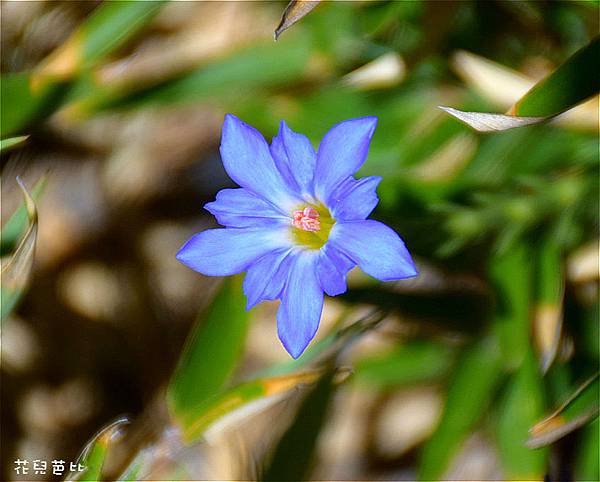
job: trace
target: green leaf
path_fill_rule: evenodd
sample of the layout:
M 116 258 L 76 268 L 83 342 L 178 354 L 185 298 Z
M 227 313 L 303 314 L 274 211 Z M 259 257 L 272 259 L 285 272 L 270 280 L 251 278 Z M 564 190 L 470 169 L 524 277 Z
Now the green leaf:
M 520 366 L 529 348 L 530 316 L 531 287 L 532 273 L 531 255 L 527 246 L 523 244 L 518 244 L 491 259 L 490 276 L 496 291 L 497 299 L 496 315 L 494 325 L 506 365 L 510 368 L 515 369 Z
M 19 131 L 30 122 L 45 115 L 54 110 L 58 104 L 64 89 L 58 85 L 47 86 L 39 89 L 32 89 L 32 74 L 26 71 L 25 73 L 7 74 L 1 76 L 0 103 L 0 136 L 4 137 Z
M 184 428 L 182 432 L 183 439 L 188 443 L 192 443 L 196 441 L 217 422 L 241 408 L 248 413 L 252 413 L 253 403 L 258 401 L 263 402 L 267 398 L 272 396 L 275 401 L 280 399 L 276 397 L 303 385 L 312 383 L 321 376 L 319 371 L 308 371 L 281 376 L 262 378 L 242 383 L 226 390 L 202 405 L 202 409 L 195 412 L 195 417 Z M 261 402 L 260 407 L 264 408 Z
M 38 89 L 46 83 L 69 80 L 79 73 L 96 65 L 98 61 L 122 46 L 156 15 L 165 2 L 164 0 L 154 1 L 134 1 L 104 2 L 91 15 L 70 37 L 35 69 L 32 81 L 34 89 Z
M 14 251 L 19 241 L 23 236 L 29 224 L 29 220 L 26 201 L 23 201 L 2 228 L 0 235 L 0 256 L 5 257 Z M 46 184 L 46 177 L 42 177 L 35 185 L 31 191 L 31 198 L 35 201 L 37 201 L 44 189 Z
M 598 417 L 600 408 L 599 403 L 600 377 L 598 372 L 595 375 L 584 383 L 553 413 L 533 426 L 530 430 L 530 436 L 527 442 L 527 446 L 531 448 L 541 447 L 552 443 Z
M 68 82 L 84 70 L 94 67 L 100 60 L 120 47 L 146 24 L 158 11 L 164 2 L 158 1 L 111 1 L 102 3 L 94 12 L 71 36 L 68 40 L 45 59 L 31 72 L 2 75 L 1 116 L 0 137 L 4 137 L 19 131 L 36 120 L 47 116 L 61 105 Z
M 451 460 L 474 425 L 486 409 L 502 376 L 502 360 L 496 340 L 491 338 L 486 338 L 465 351 L 461 357 L 452 377 L 444 409 L 439 423 L 434 433 L 425 445 L 420 463 L 419 480 L 429 481 L 440 480 L 447 469 Z
M 189 338 L 173 377 L 168 388 L 168 403 L 171 416 L 184 433 L 194 424 L 196 419 L 206 410 L 212 400 L 219 395 L 235 369 L 242 354 L 248 327 L 248 314 L 245 309 L 245 300 L 242 292 L 240 278 L 229 278 L 224 281 L 223 286 L 204 317 L 200 317 Z
M 590 97 L 600 92 L 600 71 L 598 67 L 598 60 L 600 56 L 600 37 L 596 37 L 592 42 L 579 50 L 547 77 L 539 82 L 518 101 L 510 113 L 519 116 L 554 116 L 571 108 Z
M 1 279 L 1 296 L 0 321 L 4 321 L 8 314 L 14 309 L 21 297 L 28 283 L 34 256 L 38 225 L 37 216 L 37 210 L 34 201 L 21 180 L 17 177 L 17 181 L 22 191 L 24 198 L 27 211 L 28 221 L 28 227 L 11 257 L 7 262 L 2 264 Z
M 129 420 L 125 418 L 120 418 L 98 432 L 88 443 L 76 462 L 85 468 L 82 472 L 70 472 L 65 479 L 66 482 L 98 481 L 102 479 L 102 469 L 111 443 L 122 434 L 122 430 L 123 426 L 128 424 Z
M 575 464 L 575 473 L 574 480 L 581 481 L 593 481 L 600 480 L 600 419 L 596 418 L 593 422 L 588 425 L 582 430 L 581 437 L 578 447 Z
M 21 136 L 10 138 L 0 140 L 0 151 L 6 151 L 18 146 L 26 141 L 26 139 L 30 136 L 26 135 L 25 136 Z
M 520 368 L 513 376 L 508 385 L 502 401 L 498 421 L 498 427 L 497 431 L 499 452 L 504 472 L 505 480 L 542 480 L 547 469 L 548 457 L 548 451 L 544 449 L 532 450 L 525 445 L 531 424 L 544 412 L 544 387 L 534 354 L 530 351 L 525 358 Z
M 600 58 L 600 37 L 596 37 L 592 42 L 577 52 L 547 77 L 533 87 L 510 109 L 508 115 L 462 111 L 448 107 L 440 108 L 480 132 L 488 132 L 499 131 L 541 123 L 572 108 L 588 98 L 600 92 L 600 74 L 598 68 L 598 58 Z
M 426 382 L 441 378 L 450 372 L 454 361 L 455 350 L 443 344 L 427 342 L 415 342 L 400 346 L 389 353 L 359 360 L 356 364 L 354 378 L 356 382 L 379 387 L 394 387 Z
M 140 92 L 136 91 L 136 86 L 132 85 L 126 90 L 118 86 L 114 90 L 110 85 L 96 86 L 93 77 L 77 87 L 80 91 L 66 108 L 71 116 L 85 116 L 104 109 L 134 108 L 180 104 L 210 100 L 221 100 L 231 106 L 239 100 L 258 95 L 270 88 L 303 78 L 310 56 L 310 46 L 303 42 L 273 44 L 273 43 L 254 45 L 237 52 L 223 59 L 216 60 L 182 76 L 145 89 Z
M 321 378 L 302 403 L 291 426 L 285 432 L 279 442 L 261 480 L 266 481 L 299 481 L 306 480 L 311 471 L 318 436 L 326 420 L 326 416 L 333 393 L 333 378 L 335 371 L 330 369 Z
M 533 333 L 542 371 L 546 372 L 552 363 L 556 355 L 561 337 L 563 316 L 564 271 L 562 266 L 561 249 L 552 238 L 542 241 L 537 251 L 536 288 L 536 302 L 533 320 Z

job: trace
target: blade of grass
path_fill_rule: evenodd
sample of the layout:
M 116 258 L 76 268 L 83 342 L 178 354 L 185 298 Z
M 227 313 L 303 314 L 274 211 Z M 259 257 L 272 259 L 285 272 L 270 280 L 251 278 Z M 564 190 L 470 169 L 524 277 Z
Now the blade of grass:
M 491 260 L 490 277 L 495 288 L 497 296 L 496 316 L 494 322 L 494 328 L 497 333 L 505 363 L 508 368 L 515 369 L 520 366 L 529 348 L 531 284 L 532 272 L 529 248 L 523 244 L 518 244 L 513 246 L 505 252 L 497 255 Z
M 225 280 L 222 288 L 205 315 L 200 317 L 188 340 L 178 365 L 169 385 L 167 395 L 169 411 L 178 426 L 185 432 L 194 424 L 196 419 L 205 411 L 211 399 L 217 397 L 229 379 L 237 365 L 242 353 L 248 327 L 248 314 L 245 309 L 245 302 L 239 277 Z
M 418 478 L 424 481 L 440 480 L 447 469 L 450 462 L 471 429 L 483 413 L 502 377 L 502 359 L 496 339 L 488 337 L 470 347 L 463 353 L 453 374 L 446 401 L 440 421 L 434 433 L 425 445 L 420 463 Z
M 531 448 L 536 448 L 548 445 L 563 437 L 597 417 L 600 409 L 599 402 L 600 378 L 598 372 L 595 375 L 580 386 L 557 410 L 547 417 L 534 425 L 530 430 L 530 436 L 527 442 L 527 446 Z
M 325 422 L 328 409 L 334 390 L 333 377 L 336 371 L 329 369 L 321 378 L 302 403 L 291 426 L 286 431 L 278 443 L 261 480 L 266 481 L 298 481 L 307 480 L 311 470 L 318 436 Z
M 544 122 L 572 108 L 600 91 L 600 71 L 598 67 L 598 58 L 600 58 L 600 37 L 596 37 L 587 45 L 582 48 L 568 59 L 547 77 L 533 86 L 509 111 L 507 115 L 475 112 L 466 112 L 447 107 L 440 108 L 480 132 L 500 131 Z
M 36 243 L 38 222 L 37 217 L 37 210 L 33 199 L 27 190 L 20 178 L 16 179 L 22 191 L 27 211 L 28 221 L 28 226 L 26 231 L 10 259 L 2 265 L 1 276 L 1 298 L 0 321 L 4 321 L 8 314 L 13 310 L 23 294 L 28 283 L 33 261 Z
M 552 240 L 545 240 L 538 250 L 538 260 L 536 274 L 537 285 L 536 290 L 536 303 L 533 321 L 533 331 L 535 344 L 538 352 L 542 371 L 546 372 L 555 358 L 561 337 L 563 312 L 564 272 L 562 267 L 561 250 Z
M 26 141 L 29 136 L 25 135 L 26 136 L 21 136 L 10 138 L 0 140 L 0 151 L 4 152 L 20 145 Z
M 129 424 L 128 418 L 120 418 L 99 431 L 88 443 L 77 460 L 77 464 L 81 465 L 85 469 L 80 472 L 70 472 L 65 479 L 66 482 L 98 481 L 102 479 L 102 470 L 110 445 L 117 437 L 121 435 L 123 426 Z
M 95 65 L 99 60 L 120 47 L 151 20 L 164 4 L 164 0 L 144 1 L 103 2 L 91 15 L 70 37 L 35 69 L 32 79 L 33 90 L 38 90 L 48 83 L 69 80 L 79 73 Z
M 416 342 L 400 346 L 387 354 L 360 359 L 356 364 L 354 379 L 359 383 L 380 388 L 395 387 L 427 382 L 441 378 L 450 372 L 455 358 L 455 350 L 448 346 L 439 343 L 421 342 Z
M 313 10 L 320 2 L 320 0 L 291 0 L 284 11 L 279 24 L 275 30 L 274 35 L 275 40 L 277 40 L 281 34 Z
M 14 251 L 19 241 L 23 236 L 30 222 L 28 212 L 26 201 L 23 201 L 4 225 L 0 232 L 0 256 L 5 257 Z M 36 183 L 31 191 L 31 197 L 36 203 L 45 188 L 47 179 L 43 177 Z
M 525 445 L 528 435 L 528 429 L 544 410 L 544 387 L 533 352 L 530 350 L 518 371 L 513 375 L 504 394 L 497 423 L 497 435 L 499 452 L 504 472 L 505 480 L 542 480 L 547 470 L 548 456 L 548 451 L 544 449 L 532 450 Z

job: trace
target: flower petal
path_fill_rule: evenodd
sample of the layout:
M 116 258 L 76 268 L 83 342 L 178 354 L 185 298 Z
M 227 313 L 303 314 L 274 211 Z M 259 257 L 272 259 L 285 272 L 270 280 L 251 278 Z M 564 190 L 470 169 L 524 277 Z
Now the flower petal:
M 276 167 L 270 153 L 268 145 L 260 132 L 231 114 L 227 114 L 224 120 L 220 150 L 224 166 L 230 177 L 240 186 L 269 201 L 284 214 L 290 212 L 297 203 Z
M 224 226 L 241 228 L 246 227 L 256 227 L 280 223 L 290 223 L 290 218 L 285 216 L 266 201 L 243 188 L 236 189 L 224 189 L 218 192 L 215 201 L 205 204 L 204 208 L 214 215 L 219 223 Z
M 279 249 L 266 254 L 248 268 L 243 284 L 243 289 L 247 299 L 247 305 L 246 309 L 249 310 L 262 301 L 269 300 L 276 300 L 280 295 L 286 281 L 289 271 L 291 256 L 289 256 L 291 249 Z
M 328 205 L 329 196 L 337 185 L 356 172 L 363 164 L 367 156 L 370 143 L 377 121 L 377 117 L 363 117 L 342 122 L 334 126 L 323 138 L 318 150 L 315 177 L 315 193 L 318 199 Z
M 330 196 L 329 201 L 329 207 L 334 218 L 341 220 L 365 220 L 373 210 L 379 201 L 376 190 L 382 178 L 378 176 L 371 176 L 357 180 L 351 177 L 341 183 Z
M 289 229 L 285 227 L 261 228 L 234 228 L 210 229 L 196 234 L 186 242 L 176 255 L 177 259 L 187 266 L 203 274 L 213 276 L 227 276 L 245 271 L 252 263 L 271 251 L 280 248 L 290 247 Z
M 273 139 L 271 147 L 271 152 L 277 167 L 293 189 L 302 196 L 313 196 L 313 180 L 316 163 L 316 153 L 312 145 L 307 137 L 291 130 L 282 119 L 280 126 L 278 135 Z
M 356 264 L 346 256 L 338 251 L 328 243 L 321 248 L 317 268 L 317 272 L 321 287 L 329 296 L 336 296 L 343 293 L 347 290 L 346 278 L 348 273 Z
M 284 346 L 293 358 L 298 358 L 315 335 L 320 321 L 324 296 L 316 272 L 319 251 L 300 251 L 294 255 L 286 285 L 282 294 L 281 303 L 277 313 L 277 324 L 279 337 Z
M 383 281 L 388 281 L 417 276 L 417 271 L 413 261 L 401 238 L 390 228 L 384 224 L 373 220 L 365 220 L 363 221 L 348 221 L 336 222 L 331 231 L 329 241 L 339 250 L 359 265 L 364 272 Z

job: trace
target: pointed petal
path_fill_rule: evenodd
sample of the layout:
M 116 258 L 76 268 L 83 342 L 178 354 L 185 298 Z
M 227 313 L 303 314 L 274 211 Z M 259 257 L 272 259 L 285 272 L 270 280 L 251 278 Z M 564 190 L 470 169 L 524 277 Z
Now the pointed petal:
M 276 224 L 291 223 L 290 218 L 285 216 L 271 204 L 247 190 L 243 188 L 237 189 L 224 189 L 218 192 L 214 202 L 208 203 L 203 207 L 214 215 L 219 223 L 224 226 L 241 228 L 246 227 L 257 227 L 272 224 Z
M 373 220 L 365 220 L 363 221 L 348 221 L 336 222 L 331 231 L 329 241 L 332 245 L 359 265 L 364 272 L 383 281 L 388 281 L 417 276 L 417 271 L 413 261 L 401 238 L 390 228 L 384 224 Z
M 338 251 L 328 243 L 321 248 L 317 268 L 317 272 L 322 289 L 330 296 L 336 296 L 343 293 L 347 290 L 347 284 L 346 280 L 347 274 L 356 264 L 346 256 Z
M 357 180 L 352 177 L 341 183 L 334 191 L 329 200 L 329 204 L 333 217 L 340 220 L 365 220 L 373 210 L 379 201 L 376 190 L 382 178 L 378 176 L 371 176 Z
M 363 164 L 367 156 L 370 143 L 377 121 L 377 117 L 363 117 L 342 122 L 334 126 L 324 137 L 318 149 L 315 177 L 315 193 L 318 199 L 328 205 L 329 197 L 337 185 L 356 172 Z
M 316 274 L 316 267 L 319 251 L 303 251 L 294 255 L 287 282 L 282 294 L 281 303 L 277 313 L 277 325 L 279 337 L 284 346 L 293 358 L 298 358 L 305 349 L 316 333 L 320 321 L 324 296 Z
M 243 286 L 244 293 L 247 297 L 247 305 L 246 309 L 249 310 L 259 303 L 266 300 L 275 300 L 280 296 L 288 276 L 291 258 L 291 249 L 279 249 L 268 253 L 250 266 L 244 279 Z
M 283 214 L 287 214 L 297 203 L 276 167 L 270 153 L 268 145 L 262 135 L 255 129 L 231 114 L 227 114 L 224 120 L 220 150 L 224 166 L 228 174 L 236 183 L 273 204 L 277 208 L 281 210 Z
M 279 133 L 273 140 L 271 147 L 271 152 L 277 166 L 283 177 L 290 180 L 289 184 L 294 187 L 300 195 L 313 195 L 313 180 L 316 163 L 316 153 L 312 145 L 307 137 L 291 130 L 282 119 L 280 126 Z
M 266 228 L 236 228 L 210 229 L 196 234 L 184 244 L 175 257 L 185 265 L 203 274 L 211 276 L 224 276 L 243 272 L 254 262 L 272 250 L 291 246 L 288 227 L 274 227 Z

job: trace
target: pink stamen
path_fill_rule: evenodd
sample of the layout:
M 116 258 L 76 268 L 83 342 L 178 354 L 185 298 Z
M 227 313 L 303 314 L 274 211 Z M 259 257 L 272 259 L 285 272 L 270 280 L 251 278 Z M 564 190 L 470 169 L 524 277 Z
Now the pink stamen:
M 319 213 L 312 207 L 308 206 L 302 210 L 297 210 L 293 212 L 293 219 L 292 224 L 297 228 L 307 231 L 319 231 L 321 227 L 319 219 Z

